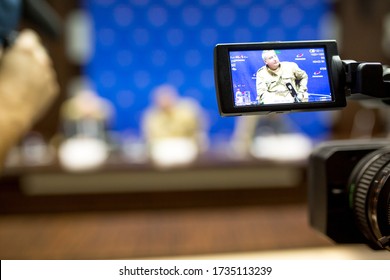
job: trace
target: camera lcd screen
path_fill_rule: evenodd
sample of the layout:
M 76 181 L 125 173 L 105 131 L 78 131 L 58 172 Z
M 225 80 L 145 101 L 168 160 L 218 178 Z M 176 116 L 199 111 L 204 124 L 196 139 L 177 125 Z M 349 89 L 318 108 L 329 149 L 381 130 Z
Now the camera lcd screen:
M 338 89 L 338 70 L 332 63 L 333 57 L 338 56 L 335 41 L 312 41 L 310 42 L 298 42 L 250 44 L 217 45 L 215 52 L 215 69 L 218 100 L 221 114 L 245 114 L 278 111 L 276 112 L 288 111 L 333 108 L 345 106 L 345 96 L 341 95 Z
M 229 52 L 231 66 L 232 80 L 234 95 L 234 106 L 260 105 L 268 105 L 284 103 L 313 102 L 325 102 L 333 100 L 329 79 L 324 48 L 304 48 L 300 49 L 291 49 L 256 51 L 233 51 Z

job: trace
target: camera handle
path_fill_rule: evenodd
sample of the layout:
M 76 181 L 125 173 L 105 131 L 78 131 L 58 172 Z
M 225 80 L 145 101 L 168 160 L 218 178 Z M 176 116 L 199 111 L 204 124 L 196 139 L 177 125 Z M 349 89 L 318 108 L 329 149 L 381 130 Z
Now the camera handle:
M 351 99 L 357 100 L 368 99 L 378 99 L 390 105 L 390 68 L 377 62 L 359 62 L 352 60 L 341 60 L 339 56 L 334 56 L 332 59 L 332 73 L 333 77 L 336 82 L 336 86 L 338 90 L 342 90 L 345 92 L 345 96 Z

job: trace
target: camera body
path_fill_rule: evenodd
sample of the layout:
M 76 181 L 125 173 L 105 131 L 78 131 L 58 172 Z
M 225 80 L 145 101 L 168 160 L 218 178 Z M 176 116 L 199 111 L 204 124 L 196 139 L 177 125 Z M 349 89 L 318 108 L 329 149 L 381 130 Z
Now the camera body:
M 362 195 L 355 188 L 357 177 L 359 173 L 365 172 L 376 159 L 378 152 L 388 153 L 383 148 L 390 146 L 390 141 L 382 139 L 368 141 L 360 140 L 334 141 L 325 143 L 315 148 L 312 153 L 309 159 L 308 178 L 309 221 L 311 226 L 329 237 L 337 243 L 366 243 L 375 249 L 380 249 L 390 245 L 390 244 L 378 244 L 377 239 L 389 234 L 390 228 L 390 213 L 385 214 L 390 208 L 386 210 L 389 206 L 389 188 L 386 184 L 379 189 L 372 185 L 378 179 L 373 176 L 371 181 L 364 177 L 368 184 L 367 193 L 371 187 L 373 191 L 378 192 L 377 200 L 380 194 L 382 200 L 381 205 L 377 205 L 384 216 L 380 218 L 381 227 L 378 238 L 372 233 L 374 226 L 370 224 L 379 221 L 369 221 L 368 216 L 372 214 L 368 208 L 360 209 L 355 209 L 359 207 L 353 202 L 356 197 Z M 365 221 L 359 223 L 357 212 L 363 211 Z M 368 207 L 371 199 L 368 196 L 364 198 L 364 204 Z M 378 172 L 389 162 L 385 161 L 377 170 Z M 378 216 L 378 209 L 373 210 Z
M 214 50 L 214 68 L 216 92 L 220 115 L 225 116 L 233 116 L 301 111 L 340 109 L 346 106 L 346 98 L 379 100 L 379 104 L 390 103 L 390 76 L 382 64 L 339 59 L 336 41 L 318 41 L 276 42 L 233 44 L 218 44 Z M 313 150 L 308 163 L 309 189 L 309 213 L 311 226 L 329 237 L 338 243 L 365 243 L 374 249 L 390 249 L 390 140 L 340 141 L 324 143 Z

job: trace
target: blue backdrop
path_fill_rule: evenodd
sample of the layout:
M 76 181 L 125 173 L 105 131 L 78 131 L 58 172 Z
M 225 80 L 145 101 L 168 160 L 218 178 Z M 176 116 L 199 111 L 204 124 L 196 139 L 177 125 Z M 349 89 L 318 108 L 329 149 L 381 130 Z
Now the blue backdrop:
M 93 55 L 84 68 L 84 74 L 91 79 L 97 92 L 112 102 L 116 111 L 116 116 L 111 129 L 121 132 L 128 131 L 138 136 L 140 119 L 145 108 L 150 102 L 150 94 L 153 88 L 164 83 L 169 83 L 177 87 L 181 95 L 196 98 L 204 109 L 209 121 L 209 135 L 212 143 L 216 140 L 230 137 L 236 118 L 221 118 L 218 113 L 215 94 L 213 70 L 213 47 L 218 43 L 247 42 L 320 39 L 321 24 L 328 14 L 330 8 L 328 2 L 323 0 L 195 0 L 83 0 L 83 7 L 91 15 L 93 31 Z M 298 122 L 303 130 L 314 137 L 323 133 L 326 128 L 317 122 L 322 113 L 311 113 L 309 118 L 303 113 L 286 116 Z

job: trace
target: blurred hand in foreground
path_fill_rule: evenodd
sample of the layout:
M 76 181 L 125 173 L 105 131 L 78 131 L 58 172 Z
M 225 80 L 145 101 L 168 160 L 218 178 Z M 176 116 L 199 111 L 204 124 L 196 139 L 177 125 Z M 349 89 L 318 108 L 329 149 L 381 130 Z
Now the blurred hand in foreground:
M 0 51 L 0 155 L 0 162 L 2 163 L 8 151 L 31 127 L 46 111 L 50 106 L 58 94 L 59 88 L 55 72 L 51 60 L 42 44 L 38 35 L 33 30 L 25 30 L 20 33 L 13 45 L 8 49 Z

